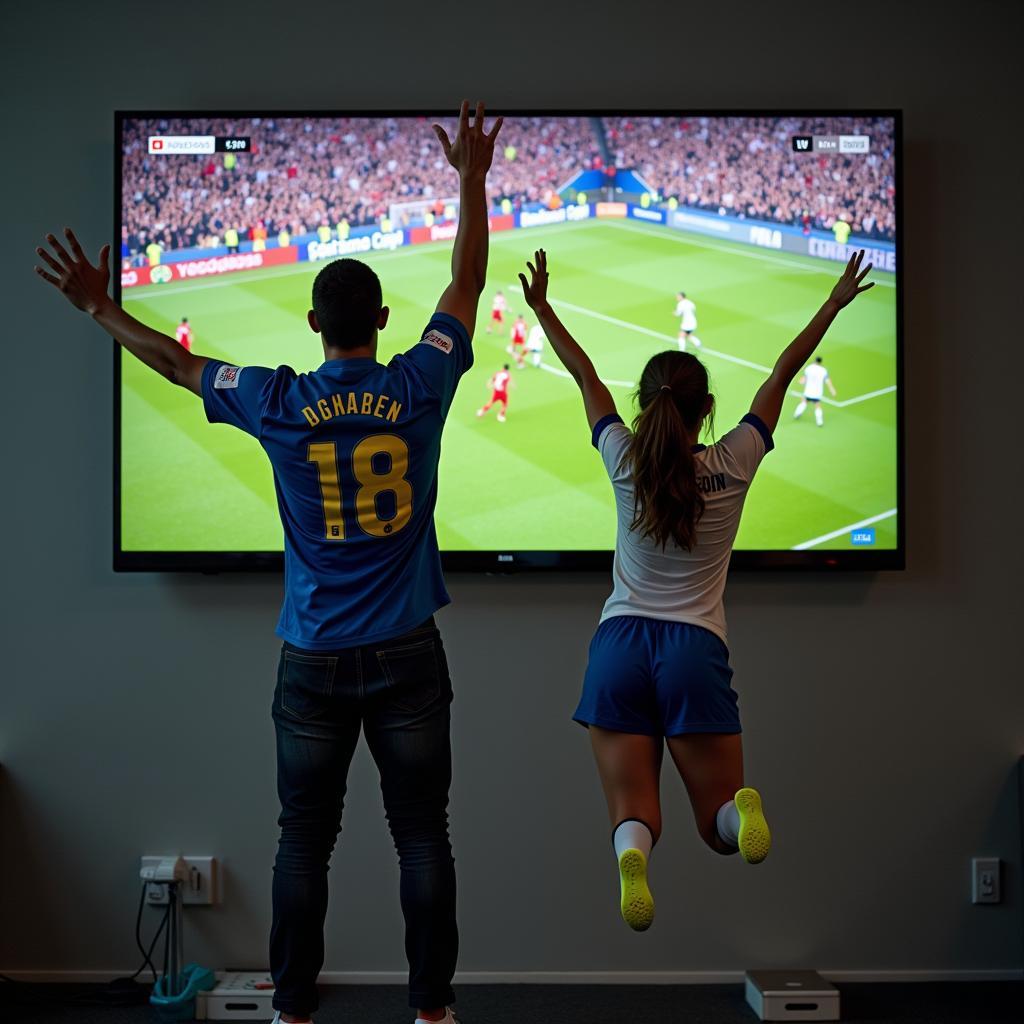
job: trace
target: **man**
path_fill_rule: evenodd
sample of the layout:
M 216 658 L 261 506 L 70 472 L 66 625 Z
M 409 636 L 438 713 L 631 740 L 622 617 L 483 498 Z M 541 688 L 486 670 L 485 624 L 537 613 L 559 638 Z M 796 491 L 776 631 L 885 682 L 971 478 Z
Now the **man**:
M 498 422 L 505 423 L 508 404 L 508 391 L 512 384 L 509 364 L 504 364 L 502 369 L 491 376 L 488 386 L 492 389 L 492 395 L 490 399 L 484 406 L 477 410 L 477 417 L 482 418 L 496 402 L 501 406 L 497 415 Z
M 532 364 L 536 367 L 540 368 L 542 361 L 542 357 L 544 345 L 546 339 L 543 327 L 538 323 L 530 329 L 526 344 L 527 351 L 530 353 Z
M 523 352 L 526 341 L 527 333 L 527 328 L 525 319 L 522 314 L 517 314 L 511 330 L 511 343 L 506 350 L 512 354 L 521 369 L 524 365 L 524 361 Z
M 176 340 L 186 351 L 191 352 L 192 342 L 193 338 L 191 328 L 186 317 L 183 317 L 178 325 L 176 329 Z
M 488 324 L 486 331 L 489 335 L 492 331 L 492 328 L 496 323 L 500 329 L 504 322 L 504 312 L 506 308 L 506 301 L 502 291 L 498 290 L 495 295 L 492 304 L 492 309 L 491 320 Z
M 824 396 L 824 388 L 826 384 L 833 398 L 837 394 L 829 374 L 822 361 L 822 357 L 817 356 L 814 363 L 807 366 L 799 381 L 803 388 L 803 395 L 794 413 L 794 419 L 800 419 L 810 402 L 814 409 L 815 421 L 818 427 L 823 426 L 823 409 L 821 403 Z
M 154 238 L 145 246 L 145 251 L 149 266 L 152 267 L 159 265 L 164 251 L 164 247 L 158 239 Z
M 697 327 L 695 303 L 686 296 L 685 292 L 679 291 L 676 296 L 677 302 L 674 315 L 680 318 L 680 325 L 677 339 L 680 351 L 685 351 L 687 340 L 692 341 L 697 348 L 701 348 L 701 341 L 694 333 Z
M 378 279 L 369 267 L 352 259 L 326 265 L 315 280 L 308 324 L 321 338 L 326 360 L 316 372 L 298 375 L 290 368 L 238 367 L 197 356 L 123 312 L 109 297 L 109 245 L 102 248 L 98 267 L 89 263 L 72 231 L 66 230 L 70 254 L 54 235 L 46 236 L 55 253 L 36 249 L 48 269 L 35 270 L 149 367 L 203 399 L 209 420 L 231 424 L 257 437 L 272 462 L 285 538 L 286 591 L 278 632 L 283 644 L 273 708 L 277 739 L 281 834 L 274 872 L 270 957 L 277 1022 L 304 1022 L 318 1005 L 315 981 L 323 962 L 328 861 L 340 827 L 346 773 L 362 727 L 380 773 L 385 810 L 399 856 L 411 999 L 421 1021 L 453 1022 L 451 981 L 456 966 L 455 873 L 446 826 L 451 768 L 449 732 L 450 678 L 433 612 L 449 602 L 442 577 L 433 519 L 441 431 L 459 379 L 472 363 L 471 337 L 486 276 L 488 235 L 485 183 L 501 118 L 489 135 L 483 131 L 484 105 L 478 103 L 473 126 L 464 101 L 454 144 L 439 125 L 434 128 L 446 157 L 459 173 L 462 213 L 452 255 L 452 278 L 418 343 L 385 366 L 376 361 L 378 333 L 389 321 Z

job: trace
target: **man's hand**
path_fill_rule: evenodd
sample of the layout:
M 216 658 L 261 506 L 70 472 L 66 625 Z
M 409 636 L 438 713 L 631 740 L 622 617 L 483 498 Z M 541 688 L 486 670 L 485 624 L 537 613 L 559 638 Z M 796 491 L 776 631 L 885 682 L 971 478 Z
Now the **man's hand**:
M 104 245 L 100 251 L 97 266 L 92 265 L 86 257 L 76 237 L 69 227 L 64 231 L 72 251 L 70 255 L 55 235 L 50 234 L 45 237 L 56 255 L 56 258 L 41 246 L 36 249 L 37 254 L 55 273 L 56 277 L 37 265 L 34 270 L 45 280 L 53 285 L 77 308 L 92 315 L 110 300 L 109 294 L 110 272 L 109 265 L 110 245 Z
M 174 340 L 146 326 L 120 308 L 109 296 L 110 271 L 109 266 L 110 245 L 102 246 L 97 266 L 90 264 L 71 229 L 66 228 L 65 233 L 71 249 L 70 255 L 53 233 L 46 236 L 57 258 L 41 247 L 35 251 L 57 276 L 36 265 L 36 272 L 65 295 L 72 304 L 93 316 L 96 322 L 124 347 L 144 363 L 171 381 L 201 396 L 202 373 L 208 359 L 190 354 Z
M 458 171 L 461 177 L 485 177 L 491 165 L 495 141 L 503 123 L 503 117 L 498 117 L 490 134 L 483 132 L 484 116 L 484 104 L 478 101 L 473 127 L 469 126 L 469 103 L 465 99 L 461 105 L 458 130 L 455 141 L 451 141 L 443 127 L 437 123 L 432 126 L 441 144 L 448 162 Z
M 865 254 L 864 250 L 860 250 L 851 257 L 843 274 L 832 290 L 829 300 L 841 309 L 847 305 L 858 295 L 874 286 L 874 282 L 861 286 L 862 282 L 872 268 L 870 262 L 861 273 L 860 267 Z
M 548 274 L 546 267 L 546 253 L 544 249 L 535 251 L 535 263 L 526 262 L 532 276 L 529 285 L 524 274 L 519 272 L 519 277 L 526 302 L 535 313 L 547 306 L 547 296 Z

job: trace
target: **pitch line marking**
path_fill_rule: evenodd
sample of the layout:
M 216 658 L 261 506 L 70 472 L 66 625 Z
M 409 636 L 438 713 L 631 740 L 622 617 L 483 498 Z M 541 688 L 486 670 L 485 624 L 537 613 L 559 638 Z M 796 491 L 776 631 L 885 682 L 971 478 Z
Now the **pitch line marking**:
M 678 344 L 677 338 L 561 300 L 551 299 L 560 306 L 600 320 L 662 340 Z M 770 368 L 702 345 L 697 351 L 758 371 L 766 375 L 772 373 Z M 845 400 L 822 398 L 822 402 L 831 406 L 842 408 L 895 391 L 897 386 L 893 385 Z M 635 382 L 603 380 L 605 384 L 629 387 L 635 386 Z M 509 289 L 522 295 L 522 287 L 516 284 L 509 284 Z M 796 389 L 788 392 L 792 397 L 802 398 L 804 394 Z M 563 370 L 565 377 L 572 376 Z M 543 368 L 549 368 L 545 363 Z
M 785 266 L 789 268 L 808 272 L 827 273 L 829 264 L 840 266 L 839 261 L 828 261 L 818 266 L 803 262 L 799 257 L 788 258 L 772 256 L 762 251 L 750 251 L 716 243 L 703 238 L 695 238 L 687 232 L 670 233 L 660 234 L 656 229 L 647 229 L 631 224 L 619 222 L 609 222 L 617 230 L 625 230 L 651 237 L 664 237 L 674 241 L 689 244 Z M 895 282 L 876 278 L 874 283 L 883 287 L 895 288 Z M 884 274 L 891 271 L 879 271 Z M 676 228 L 667 230 L 675 232 Z M 600 223 L 609 223 L 607 220 Z
M 897 515 L 898 510 L 894 508 L 887 511 L 862 520 L 794 546 L 791 550 L 799 551 L 808 549 L 858 529 Z
M 560 377 L 571 379 L 571 374 L 559 367 L 556 367 L 543 361 L 539 364 L 539 368 L 547 371 Z M 635 387 L 635 382 L 631 381 L 625 381 L 602 378 L 598 378 L 606 385 L 611 386 L 629 388 Z

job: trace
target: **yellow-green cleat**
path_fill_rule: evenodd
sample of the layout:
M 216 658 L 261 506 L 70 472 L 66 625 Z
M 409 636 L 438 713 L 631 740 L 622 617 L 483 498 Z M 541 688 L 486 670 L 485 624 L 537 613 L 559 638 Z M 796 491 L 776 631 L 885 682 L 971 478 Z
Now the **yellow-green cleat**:
M 740 823 L 738 835 L 738 844 L 741 855 L 748 864 L 755 864 L 762 862 L 768 855 L 771 844 L 771 834 L 762 809 L 760 796 L 757 791 L 751 788 L 742 788 L 735 794 L 734 803 L 738 811 Z
M 639 849 L 625 849 L 618 859 L 620 874 L 621 896 L 621 913 L 624 921 L 635 931 L 645 931 L 650 927 L 654 916 L 654 902 L 647 883 L 647 859 Z

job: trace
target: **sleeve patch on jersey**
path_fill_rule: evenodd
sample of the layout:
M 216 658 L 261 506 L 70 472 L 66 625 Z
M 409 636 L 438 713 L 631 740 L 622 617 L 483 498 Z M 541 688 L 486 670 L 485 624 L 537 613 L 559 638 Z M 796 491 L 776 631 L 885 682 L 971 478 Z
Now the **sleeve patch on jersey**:
M 446 355 L 450 355 L 454 347 L 453 339 L 449 336 L 435 329 L 431 329 L 421 338 L 421 342 L 429 344 L 445 353 Z
M 242 368 L 236 366 L 222 365 L 218 370 L 214 382 L 214 389 L 228 389 L 237 388 Z

